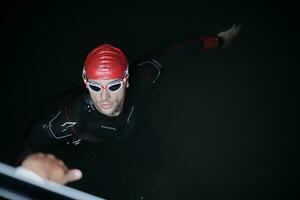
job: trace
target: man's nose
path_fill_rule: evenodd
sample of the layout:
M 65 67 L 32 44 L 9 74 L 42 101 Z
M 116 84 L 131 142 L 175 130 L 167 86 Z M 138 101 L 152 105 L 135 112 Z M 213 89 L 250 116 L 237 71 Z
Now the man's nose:
M 101 100 L 106 100 L 110 98 L 110 93 L 105 89 L 104 89 L 100 92 L 100 96 Z

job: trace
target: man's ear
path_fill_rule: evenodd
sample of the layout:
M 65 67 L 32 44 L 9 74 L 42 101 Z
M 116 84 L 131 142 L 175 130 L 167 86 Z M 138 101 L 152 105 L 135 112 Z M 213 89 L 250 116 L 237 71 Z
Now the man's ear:
M 123 81 L 125 82 L 126 86 L 127 89 L 129 86 L 129 81 L 128 76 L 124 78 Z
M 126 84 L 126 88 L 130 87 L 129 86 L 129 78 L 127 76 L 125 79 Z
M 87 89 L 88 88 L 87 81 L 87 80 L 83 78 L 84 85 Z
M 85 85 L 87 85 L 87 79 L 85 69 L 84 67 L 82 73 L 82 78 Z

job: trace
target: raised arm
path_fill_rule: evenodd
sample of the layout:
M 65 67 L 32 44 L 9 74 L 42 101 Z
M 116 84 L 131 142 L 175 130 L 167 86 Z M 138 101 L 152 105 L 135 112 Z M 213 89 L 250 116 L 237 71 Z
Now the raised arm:
M 162 70 L 169 65 L 182 58 L 186 56 L 204 51 L 211 49 L 228 47 L 232 42 L 233 40 L 238 34 L 240 32 L 241 24 L 235 24 L 229 29 L 221 32 L 215 35 L 199 37 L 191 40 L 184 41 L 180 43 L 176 44 L 144 57 L 135 64 L 132 69 L 133 73 L 135 73 L 136 78 L 141 82 L 144 80 L 144 85 L 142 88 L 144 91 L 151 87 L 158 79 L 160 75 Z
M 203 36 L 201 36 L 192 40 L 190 40 L 184 41 L 178 44 L 173 45 L 156 54 L 153 55 L 153 59 L 156 59 L 157 62 L 161 63 L 162 66 L 167 65 L 185 56 L 203 51 L 206 51 L 210 49 L 220 48 L 224 48 L 229 46 L 232 42 L 233 40 L 238 34 L 240 32 L 241 24 L 236 25 L 235 23 L 230 29 L 221 32 L 215 35 Z

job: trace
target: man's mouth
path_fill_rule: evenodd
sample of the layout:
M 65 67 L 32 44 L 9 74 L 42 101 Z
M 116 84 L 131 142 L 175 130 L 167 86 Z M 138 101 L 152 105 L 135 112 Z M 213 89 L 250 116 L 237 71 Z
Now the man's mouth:
M 101 108 L 104 109 L 108 109 L 112 108 L 113 105 L 110 103 L 104 103 L 100 104 Z

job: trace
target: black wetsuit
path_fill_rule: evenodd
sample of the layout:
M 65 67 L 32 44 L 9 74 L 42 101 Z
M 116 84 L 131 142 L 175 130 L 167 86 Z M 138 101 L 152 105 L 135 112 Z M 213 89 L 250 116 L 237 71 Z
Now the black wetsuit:
M 143 101 L 143 98 L 147 92 L 155 83 L 159 77 L 161 72 L 165 67 L 183 56 L 199 52 L 206 49 L 220 47 L 224 42 L 222 38 L 213 36 L 204 37 L 194 40 L 185 41 L 143 58 L 130 66 L 129 70 L 130 76 L 130 86 L 126 91 L 126 95 L 123 109 L 120 115 L 112 117 L 106 116 L 97 111 L 92 101 L 86 88 L 83 88 L 73 92 L 59 101 L 55 104 L 56 108 L 51 110 L 46 109 L 34 124 L 26 141 L 18 153 L 18 164 L 27 155 L 33 152 L 43 151 L 48 146 L 61 143 L 79 145 L 83 141 L 99 142 L 107 140 L 124 140 L 127 135 L 131 133 L 136 124 L 138 110 L 140 105 Z

